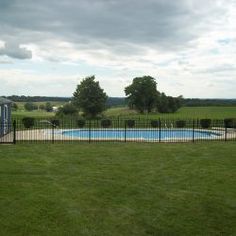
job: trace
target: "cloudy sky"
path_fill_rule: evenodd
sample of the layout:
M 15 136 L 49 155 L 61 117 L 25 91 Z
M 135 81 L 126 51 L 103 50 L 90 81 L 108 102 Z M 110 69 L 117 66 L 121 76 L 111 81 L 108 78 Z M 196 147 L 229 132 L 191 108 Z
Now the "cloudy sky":
M 23 95 L 71 96 L 81 79 L 90 75 L 94 75 L 109 96 L 124 96 L 124 87 L 131 83 L 134 77 L 145 75 L 150 75 L 156 78 L 159 90 L 173 96 L 181 95 L 185 97 L 220 98 L 236 98 L 236 0 L 94 0 L 0 0 L 0 95 Z

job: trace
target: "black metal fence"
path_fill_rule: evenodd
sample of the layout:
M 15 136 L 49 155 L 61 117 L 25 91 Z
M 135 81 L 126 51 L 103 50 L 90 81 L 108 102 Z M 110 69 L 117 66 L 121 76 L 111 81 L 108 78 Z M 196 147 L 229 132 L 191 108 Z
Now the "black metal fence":
M 184 119 L 180 120 L 172 119 L 159 119 L 155 120 L 145 119 L 129 119 L 115 118 L 117 119 L 89 120 L 77 120 L 73 119 L 59 120 L 45 120 L 37 119 L 15 120 L 10 124 L 0 124 L 0 143 L 40 142 L 76 142 L 80 141 L 91 142 L 109 141 L 128 142 L 181 142 L 212 141 L 218 140 L 225 141 L 236 141 L 236 124 L 235 119 L 227 119 L 223 120 L 215 119 Z

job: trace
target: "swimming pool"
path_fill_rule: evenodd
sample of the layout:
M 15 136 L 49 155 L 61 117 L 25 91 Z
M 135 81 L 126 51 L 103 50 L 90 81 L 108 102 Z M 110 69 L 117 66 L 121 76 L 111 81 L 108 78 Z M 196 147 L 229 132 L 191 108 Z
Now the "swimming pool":
M 138 129 L 92 129 L 91 130 L 87 129 L 74 129 L 70 130 L 64 130 L 59 133 L 65 137 L 78 139 L 105 140 L 134 140 L 153 141 L 176 140 L 182 140 L 203 139 L 214 139 L 218 138 L 223 137 L 223 132 L 217 131 L 200 130 L 184 129 Z

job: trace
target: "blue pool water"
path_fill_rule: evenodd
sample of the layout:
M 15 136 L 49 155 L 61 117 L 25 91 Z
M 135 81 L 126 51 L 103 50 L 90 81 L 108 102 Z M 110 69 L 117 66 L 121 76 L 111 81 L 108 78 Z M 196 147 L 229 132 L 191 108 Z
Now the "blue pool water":
M 161 131 L 152 129 L 148 130 L 142 129 L 127 129 L 126 131 L 123 129 L 93 129 L 90 131 L 87 129 L 81 129 L 77 130 L 72 130 L 62 131 L 61 134 L 65 136 L 73 138 L 90 139 L 88 138 L 95 139 L 114 139 L 118 140 L 129 139 L 139 139 L 149 141 L 173 139 L 192 139 L 193 137 L 197 139 L 215 138 L 222 134 L 215 132 L 211 131 L 197 130 L 194 131 L 190 129 L 162 129 Z

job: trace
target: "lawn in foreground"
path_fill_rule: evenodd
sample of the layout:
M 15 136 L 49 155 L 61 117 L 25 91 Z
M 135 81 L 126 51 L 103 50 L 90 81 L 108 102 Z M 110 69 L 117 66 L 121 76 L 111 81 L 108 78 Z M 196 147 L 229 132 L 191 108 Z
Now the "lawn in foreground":
M 236 190 L 235 186 L 236 160 L 236 142 L 223 143 L 215 142 L 209 142 L 191 144 L 142 144 L 106 143 L 50 144 L 14 145 L 0 146 L 0 235 L 142 235 L 234 235 L 236 231 Z

